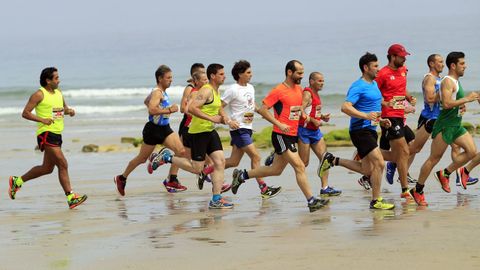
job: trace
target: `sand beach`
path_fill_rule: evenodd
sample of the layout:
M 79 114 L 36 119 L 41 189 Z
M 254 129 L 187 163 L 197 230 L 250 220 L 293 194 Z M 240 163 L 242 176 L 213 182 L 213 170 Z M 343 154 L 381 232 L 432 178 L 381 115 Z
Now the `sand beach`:
M 237 195 L 226 194 L 235 204 L 234 210 L 209 210 L 207 204 L 210 198 L 209 185 L 200 190 L 196 187 L 194 176 L 181 171 L 180 178 L 189 189 L 182 193 L 168 194 L 161 183 L 169 170 L 163 166 L 151 176 L 146 171 L 146 166 L 140 166 L 129 178 L 125 197 L 119 197 L 112 179 L 139 150 L 128 144 L 120 144 L 120 136 L 137 136 L 143 124 L 137 121 L 120 125 L 89 125 L 89 132 L 83 132 L 73 117 L 69 122 L 64 135 L 64 150 L 68 160 L 74 191 L 90 195 L 86 203 L 73 210 L 68 209 L 55 173 L 26 183 L 13 202 L 7 195 L 8 175 L 21 173 L 41 161 L 42 154 L 34 151 L 33 129 L 29 122 L 17 121 L 3 134 L 1 159 L 3 169 L 0 176 L 4 183 L 0 188 L 0 231 L 1 269 L 240 269 L 306 269 L 332 267 L 336 269 L 406 268 L 449 269 L 476 269 L 480 266 L 479 245 L 476 240 L 479 236 L 479 185 L 471 186 L 466 191 L 453 187 L 451 194 L 444 193 L 432 176 L 426 184 L 426 197 L 431 206 L 421 208 L 400 198 L 400 184 L 390 185 L 383 181 L 383 198 L 395 202 L 395 211 L 373 211 L 368 209 L 370 194 L 357 184 L 358 175 L 341 168 L 332 168 L 330 176 L 330 184 L 344 191 L 340 197 L 332 198 L 328 208 L 309 214 L 305 200 L 295 182 L 293 170 L 288 167 L 281 176 L 266 178 L 267 184 L 283 186 L 283 192 L 269 200 L 262 200 L 254 180 L 241 186 Z M 307 173 L 312 187 L 318 195 L 320 184 L 316 172 L 318 163 L 313 155 Z M 81 153 L 81 146 L 89 143 L 112 146 L 113 152 Z M 416 177 L 429 149 L 428 143 L 424 151 L 419 154 L 410 172 Z M 353 147 L 341 147 L 329 149 L 340 157 L 351 158 Z M 244 159 L 239 167 L 249 167 L 249 160 Z M 226 181 L 231 181 L 231 169 L 226 171 Z M 447 164 L 449 157 L 445 157 L 438 166 Z M 268 156 L 268 151 L 263 150 L 262 157 Z

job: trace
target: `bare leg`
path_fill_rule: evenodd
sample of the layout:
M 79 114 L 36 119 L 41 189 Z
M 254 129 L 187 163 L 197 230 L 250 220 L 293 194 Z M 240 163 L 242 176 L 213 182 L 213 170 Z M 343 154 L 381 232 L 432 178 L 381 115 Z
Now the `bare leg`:
M 323 138 L 317 143 L 312 145 L 311 147 L 313 151 L 319 160 L 321 160 L 324 153 L 326 152 L 327 148 L 326 144 Z M 328 185 L 328 177 L 329 173 L 327 170 L 323 175 L 321 179 L 322 189 L 326 188 Z
M 418 184 L 423 185 L 424 185 L 434 166 L 439 162 L 448 146 L 444 141 L 440 132 L 433 140 L 432 142 L 430 155 L 426 161 L 422 165 L 418 179 Z
M 288 150 L 283 153 L 282 152 L 282 157 L 292 166 L 295 172 L 296 176 L 297 183 L 307 200 L 313 196 L 305 171 L 305 167 L 303 162 L 297 152 L 292 152 Z
M 397 164 L 397 168 L 399 175 L 401 185 L 402 189 L 407 188 L 408 188 L 408 182 L 407 178 L 408 170 L 409 148 L 407 143 L 406 142 L 404 137 L 396 139 L 390 141 L 391 148 L 392 150 L 392 154 L 394 154 L 396 159 L 395 162 Z
M 213 190 L 212 188 L 213 195 L 218 195 L 221 193 L 222 185 L 223 185 L 225 176 L 224 175 L 225 161 L 224 154 L 223 150 L 219 150 L 213 152 L 209 155 L 213 162 L 214 170 L 215 171 L 211 174 L 212 178 Z
M 131 160 L 125 169 L 125 171 L 121 174 L 126 178 L 128 178 L 129 174 L 137 167 L 141 164 L 145 163 L 153 151 L 154 151 L 155 145 L 148 145 L 143 143 L 141 146 L 139 154 L 133 159 Z
M 53 171 L 55 166 L 55 162 L 54 157 L 50 151 L 48 153 L 45 148 L 43 161 L 42 165 L 39 165 L 32 168 L 26 173 L 22 176 L 22 180 L 25 182 L 39 177 L 47 174 L 51 174 Z M 48 148 L 50 147 L 45 147 Z

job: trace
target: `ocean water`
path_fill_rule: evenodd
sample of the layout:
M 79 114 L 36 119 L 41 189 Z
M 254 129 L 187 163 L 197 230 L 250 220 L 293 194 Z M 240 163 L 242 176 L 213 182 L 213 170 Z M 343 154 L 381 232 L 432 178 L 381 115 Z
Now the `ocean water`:
M 284 66 L 288 60 L 297 59 L 304 63 L 306 73 L 301 85 L 306 86 L 309 72 L 318 71 L 324 72 L 326 83 L 321 93 L 326 110 L 336 115 L 341 115 L 340 105 L 350 84 L 359 77 L 358 58 L 367 51 L 376 53 L 382 66 L 386 64 L 386 50 L 391 43 L 403 43 L 412 55 L 407 58 L 409 90 L 420 96 L 422 76 L 427 72 L 426 59 L 431 53 L 439 53 L 445 56 L 449 51 L 460 50 L 466 52 L 468 68 L 462 82 L 465 89 L 474 90 L 480 88 L 480 38 L 478 34 L 479 16 L 468 14 L 455 23 L 442 19 L 435 20 L 435 13 L 421 17 L 416 17 L 403 21 L 400 28 L 396 22 L 378 22 L 373 18 L 361 21 L 339 20 L 327 25 L 315 25 L 309 24 L 267 25 L 254 28 L 239 28 L 234 31 L 223 31 L 219 34 L 185 29 L 164 31 L 158 36 L 150 32 L 108 33 L 84 35 L 67 35 L 57 40 L 54 46 L 49 43 L 33 42 L 37 37 L 22 36 L 0 42 L 0 67 L 2 71 L 0 83 L 0 123 L 8 123 L 18 118 L 29 96 L 38 88 L 38 79 L 41 69 L 47 66 L 56 66 L 60 70 L 61 88 L 69 105 L 76 109 L 78 118 L 94 120 L 109 119 L 144 119 L 146 112 L 143 100 L 155 83 L 154 72 L 159 64 L 168 64 L 174 72 L 174 82 L 168 91 L 174 102 L 178 102 L 187 79 L 190 65 L 194 62 L 202 62 L 206 65 L 213 62 L 224 63 L 228 75 L 224 88 L 233 82 L 230 72 L 233 63 L 239 59 L 246 59 L 251 62 L 254 75 L 252 82 L 257 92 L 256 99 L 259 103 L 269 90 L 284 79 Z M 471 109 L 476 110 L 478 106 L 474 105 Z

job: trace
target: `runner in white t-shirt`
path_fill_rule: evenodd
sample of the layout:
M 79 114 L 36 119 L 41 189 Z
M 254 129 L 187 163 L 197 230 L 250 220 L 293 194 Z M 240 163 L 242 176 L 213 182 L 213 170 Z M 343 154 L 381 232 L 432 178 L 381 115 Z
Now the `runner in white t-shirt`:
M 255 89 L 249 82 L 252 76 L 251 67 L 249 61 L 241 60 L 234 64 L 232 71 L 232 75 L 237 82 L 227 89 L 222 96 L 222 106 L 230 109 L 230 121 L 234 121 L 235 125 L 231 125 L 230 132 L 232 149 L 231 156 L 225 160 L 225 169 L 238 166 L 241 159 L 245 152 L 251 158 L 251 169 L 260 167 L 260 156 L 252 141 L 252 123 L 256 109 L 255 98 Z M 262 178 L 257 178 L 257 182 L 259 186 L 262 198 L 267 199 L 275 196 L 281 191 L 281 187 L 270 187 L 264 182 Z

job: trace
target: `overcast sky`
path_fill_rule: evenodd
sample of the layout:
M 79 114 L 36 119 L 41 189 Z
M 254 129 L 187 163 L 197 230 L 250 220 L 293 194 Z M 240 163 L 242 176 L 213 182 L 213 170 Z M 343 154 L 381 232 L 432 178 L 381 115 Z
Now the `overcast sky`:
M 239 29 L 253 25 L 305 25 L 306 23 L 339 22 L 362 20 L 381 23 L 385 21 L 397 21 L 400 25 L 402 21 L 422 17 L 441 18 L 445 20 L 451 20 L 456 23 L 465 16 L 480 15 L 480 1 L 472 0 L 459 1 L 431 0 L 416 0 L 388 1 L 375 0 L 352 1 L 338 0 L 334 1 L 306 0 L 289 1 L 281 0 L 245 0 L 239 1 L 217 0 L 190 1 L 178 0 L 171 1 L 151 0 L 122 1 L 118 0 L 84 0 L 80 1 L 64 0 L 43 1 L 33 0 L 17 0 L 13 1 L 2 1 L 0 12 L 1 38 L 36 37 L 42 33 L 59 38 L 63 35 L 91 35 L 109 33 L 121 33 L 125 34 L 138 32 L 157 33 L 164 31 L 186 30 L 201 27 L 206 31 L 217 29 Z

